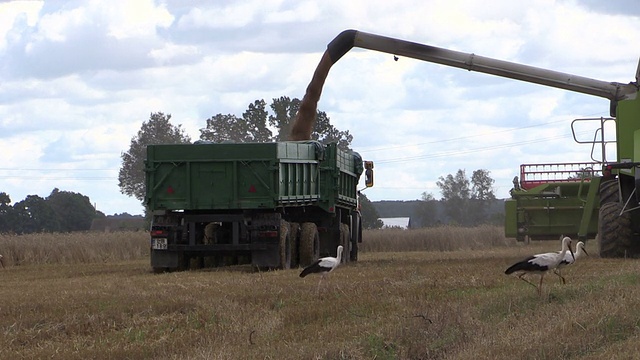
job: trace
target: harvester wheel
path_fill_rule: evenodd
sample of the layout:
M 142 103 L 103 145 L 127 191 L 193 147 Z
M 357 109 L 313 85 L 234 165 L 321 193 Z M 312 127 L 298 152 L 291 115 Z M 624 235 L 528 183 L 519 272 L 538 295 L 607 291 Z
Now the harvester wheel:
M 281 220 L 280 233 L 279 247 L 280 255 L 280 268 L 285 269 L 291 269 L 291 247 L 290 226 L 288 222 Z
M 604 258 L 616 258 L 629 256 L 628 251 L 631 249 L 632 239 L 631 218 L 628 212 L 620 214 L 623 208 L 622 204 L 618 202 L 611 202 L 602 205 L 599 211 L 598 225 L 599 243 L 600 256 Z
M 342 265 L 348 263 L 350 260 L 351 245 L 350 236 L 349 225 L 342 223 L 340 225 L 340 243 L 343 247 L 343 255 L 341 261 Z
M 296 268 L 299 264 L 299 255 L 300 231 L 300 227 L 299 223 L 290 223 L 290 232 L 289 237 L 290 235 L 291 249 L 291 268 Z
M 304 267 L 309 265 L 319 258 L 320 239 L 317 227 L 315 223 L 307 222 L 301 225 L 300 237 L 299 258 L 300 265 Z
M 620 201 L 619 196 L 619 188 L 617 178 L 612 180 L 607 180 L 601 183 L 599 191 L 600 205 L 601 207 L 607 203 L 618 202 Z

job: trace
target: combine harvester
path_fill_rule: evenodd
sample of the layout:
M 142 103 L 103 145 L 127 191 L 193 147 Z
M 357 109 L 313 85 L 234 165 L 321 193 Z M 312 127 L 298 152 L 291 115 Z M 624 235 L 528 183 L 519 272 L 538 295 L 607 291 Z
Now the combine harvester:
M 511 199 L 506 201 L 505 235 L 522 240 L 529 238 L 554 238 L 563 235 L 574 235 L 583 241 L 598 234 L 601 257 L 640 257 L 640 172 L 640 105 L 638 79 L 640 75 L 640 66 L 636 71 L 635 80 L 627 84 L 599 80 L 480 56 L 353 30 L 345 30 L 330 42 L 307 89 L 303 102 L 308 105 L 305 111 L 314 111 L 325 80 L 332 65 L 354 47 L 363 48 L 440 64 L 548 86 L 610 99 L 610 118 L 600 119 L 600 126 L 591 142 L 603 146 L 603 156 L 591 163 L 575 164 L 556 164 L 524 165 L 521 172 L 521 182 L 516 180 Z M 615 140 L 609 141 L 604 137 L 605 124 L 609 122 L 615 122 Z M 604 157 L 606 143 L 615 143 L 617 160 L 609 160 Z M 301 122 L 305 125 L 292 130 L 292 138 L 303 139 L 308 123 Z M 575 136 L 573 125 L 579 121 L 592 119 L 577 119 L 571 124 Z

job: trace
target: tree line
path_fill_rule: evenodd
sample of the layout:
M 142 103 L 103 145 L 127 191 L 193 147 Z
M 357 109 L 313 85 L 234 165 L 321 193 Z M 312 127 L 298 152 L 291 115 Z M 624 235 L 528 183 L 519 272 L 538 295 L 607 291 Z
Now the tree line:
M 471 179 L 467 178 L 465 170 L 459 169 L 455 175 L 450 174 L 440 177 L 436 183 L 442 196 L 438 201 L 431 193 L 423 192 L 422 196 L 415 209 L 417 223 L 422 227 L 430 227 L 445 224 L 464 226 L 476 226 L 482 224 L 497 224 L 502 222 L 501 218 L 489 212 L 490 206 L 496 199 L 493 187 L 495 181 L 491 178 L 489 170 L 481 169 L 473 171 Z M 360 199 L 363 218 L 363 226 L 368 229 L 375 229 L 380 228 L 384 225 L 372 202 L 363 194 Z M 440 205 L 444 208 L 444 215 L 448 221 L 444 222 L 439 216 L 437 210 Z
M 10 232 L 19 234 L 41 232 L 89 230 L 93 218 L 105 215 L 96 211 L 86 195 L 54 189 L 46 199 L 36 195 L 30 195 L 12 206 L 9 194 L 0 193 L 0 233 Z M 220 113 L 205 120 L 205 127 L 200 129 L 199 141 L 226 142 L 270 142 L 286 140 L 301 101 L 284 96 L 279 98 L 274 98 L 268 108 L 265 100 L 254 100 L 241 116 Z M 487 202 L 496 199 L 492 187 L 494 181 L 487 170 L 480 169 L 473 172 L 471 179 L 467 178 L 464 170 L 460 170 L 454 175 L 439 178 L 437 183 L 443 197 L 437 201 L 431 193 L 423 193 L 418 211 L 421 223 L 427 226 L 435 225 L 436 202 L 441 201 L 451 222 L 466 226 L 476 225 L 488 221 Z M 121 154 L 122 163 L 118 176 L 120 190 L 123 194 L 134 197 L 144 204 L 145 190 L 144 164 L 147 145 L 191 143 L 191 139 L 180 125 L 172 125 L 171 114 L 151 113 L 149 120 L 143 122 L 139 131 L 131 140 L 129 150 Z M 336 142 L 342 150 L 349 150 L 353 137 L 348 131 L 342 131 L 334 127 L 324 111 L 317 110 L 312 139 L 325 143 Z M 375 209 L 367 197 L 362 193 L 361 206 L 365 228 L 379 228 L 383 226 Z
M 44 198 L 37 195 L 29 195 L 23 200 L 11 205 L 10 196 L 4 192 L 0 192 L 0 233 L 7 233 L 24 234 L 42 232 L 67 232 L 89 230 L 92 222 L 95 217 L 103 214 L 95 210 L 88 197 L 79 193 L 64 191 L 54 188 L 48 197 Z

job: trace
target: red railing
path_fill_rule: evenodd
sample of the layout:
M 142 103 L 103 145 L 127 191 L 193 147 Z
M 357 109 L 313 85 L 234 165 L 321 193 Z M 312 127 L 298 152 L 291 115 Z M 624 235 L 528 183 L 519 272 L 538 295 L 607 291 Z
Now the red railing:
M 548 183 L 577 182 L 581 181 L 584 175 L 584 181 L 589 181 L 592 176 L 601 176 L 601 164 L 594 162 L 582 162 L 580 163 L 564 163 L 542 164 L 522 164 L 520 167 L 520 184 L 521 188 L 528 190 L 540 185 Z

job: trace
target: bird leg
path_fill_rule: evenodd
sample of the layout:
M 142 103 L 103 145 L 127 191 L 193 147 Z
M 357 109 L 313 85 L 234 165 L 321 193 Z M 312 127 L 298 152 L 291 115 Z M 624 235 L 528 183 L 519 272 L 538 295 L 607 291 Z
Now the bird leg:
M 558 269 L 554 269 L 554 273 L 558 276 L 559 276 L 563 284 L 566 284 L 566 281 L 564 277 L 563 277 Z
M 530 281 L 523 277 L 526 273 L 525 274 L 524 272 L 519 275 L 518 274 L 518 278 L 526 282 L 534 287 L 535 288 L 539 288 L 534 284 L 530 282 Z
M 542 294 L 542 287 L 544 275 L 544 272 L 542 275 L 541 273 L 540 280 L 538 288 L 538 293 L 540 297 Z
M 320 290 L 320 287 L 322 282 L 325 278 L 325 274 L 322 274 L 320 277 L 318 284 L 316 293 L 319 294 Z

